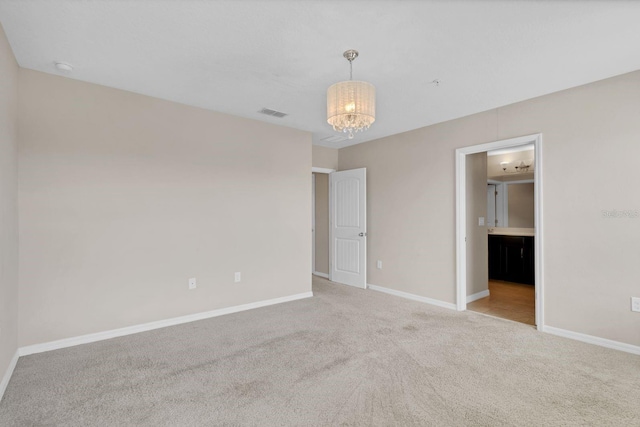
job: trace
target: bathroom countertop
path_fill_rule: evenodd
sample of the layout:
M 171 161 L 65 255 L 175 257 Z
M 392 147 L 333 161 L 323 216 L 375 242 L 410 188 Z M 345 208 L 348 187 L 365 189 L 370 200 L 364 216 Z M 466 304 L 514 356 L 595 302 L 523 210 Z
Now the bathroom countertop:
M 535 228 L 525 228 L 503 227 L 488 227 L 488 235 L 495 235 L 518 236 L 535 236 Z

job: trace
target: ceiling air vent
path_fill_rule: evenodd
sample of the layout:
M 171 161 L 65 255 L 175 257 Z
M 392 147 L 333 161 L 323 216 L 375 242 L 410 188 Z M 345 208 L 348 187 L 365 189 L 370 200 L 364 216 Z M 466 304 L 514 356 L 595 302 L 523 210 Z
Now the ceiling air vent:
M 330 135 L 332 136 L 328 136 L 320 138 L 320 141 L 330 143 L 334 143 L 341 142 L 347 140 L 347 138 L 340 135 Z
M 270 109 L 266 108 L 262 108 L 262 109 L 258 111 L 259 113 L 275 117 L 282 118 L 288 115 L 289 114 L 285 113 Z

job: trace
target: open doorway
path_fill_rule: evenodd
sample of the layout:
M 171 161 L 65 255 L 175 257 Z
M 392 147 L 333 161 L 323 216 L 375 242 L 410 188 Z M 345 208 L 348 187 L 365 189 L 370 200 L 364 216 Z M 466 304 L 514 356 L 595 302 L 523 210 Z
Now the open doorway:
M 485 314 L 535 326 L 535 226 L 534 222 L 535 202 L 534 192 L 535 188 L 534 166 L 535 148 L 532 143 L 521 146 L 496 150 L 486 152 L 486 198 L 486 213 L 488 265 L 488 295 L 475 298 L 467 298 L 467 309 Z
M 457 230 L 457 310 L 468 309 L 490 315 L 533 325 L 541 330 L 543 326 L 542 234 L 541 197 L 542 186 L 541 161 L 541 135 L 538 134 L 469 147 L 456 150 Z
M 329 278 L 329 175 L 334 169 L 314 168 L 312 170 L 312 274 L 324 278 Z

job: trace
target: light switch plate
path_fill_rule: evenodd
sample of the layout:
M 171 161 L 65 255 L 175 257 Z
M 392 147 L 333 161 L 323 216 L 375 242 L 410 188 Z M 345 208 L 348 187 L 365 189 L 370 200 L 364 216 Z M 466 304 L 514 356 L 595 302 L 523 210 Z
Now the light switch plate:
M 640 297 L 632 297 L 631 300 L 631 310 L 635 312 L 640 312 Z
M 197 289 L 196 288 L 196 278 L 190 278 L 188 282 L 189 290 Z
M 484 226 L 485 224 L 485 217 L 479 217 L 478 220 L 478 225 L 480 226 Z
M 241 272 L 235 272 L 234 277 L 234 282 L 237 282 L 235 283 L 241 282 Z

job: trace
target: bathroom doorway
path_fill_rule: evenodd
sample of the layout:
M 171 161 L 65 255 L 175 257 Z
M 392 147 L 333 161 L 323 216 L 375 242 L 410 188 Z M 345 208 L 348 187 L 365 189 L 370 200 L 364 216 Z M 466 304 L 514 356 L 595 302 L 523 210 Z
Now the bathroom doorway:
M 542 330 L 543 324 L 542 252 L 541 215 L 541 135 L 533 135 L 456 150 L 457 172 L 457 310 L 467 309 L 489 315 L 533 325 Z
M 534 223 L 535 201 L 534 193 L 535 187 L 534 167 L 535 149 L 532 143 L 522 146 L 490 151 L 486 153 L 487 157 L 487 208 L 488 294 L 469 303 L 466 309 L 535 326 L 535 227 Z

